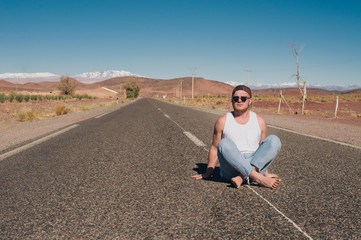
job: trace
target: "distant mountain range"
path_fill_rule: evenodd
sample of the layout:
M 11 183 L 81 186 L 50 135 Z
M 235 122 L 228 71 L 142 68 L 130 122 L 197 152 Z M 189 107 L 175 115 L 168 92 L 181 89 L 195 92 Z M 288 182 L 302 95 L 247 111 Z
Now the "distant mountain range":
M 35 83 L 46 82 L 55 82 L 59 81 L 61 76 L 52 73 L 46 72 L 40 73 L 8 73 L 0 74 L 0 80 L 4 80 L 15 83 L 22 83 L 20 84 L 31 82 Z M 70 76 L 83 83 L 89 83 L 89 84 L 98 82 L 118 77 L 139 77 L 146 78 L 146 77 L 126 71 L 108 70 L 109 71 L 87 72 Z M 355 85 L 328 85 L 312 84 L 308 84 L 307 87 L 310 88 L 316 88 L 325 89 L 331 91 L 343 91 L 361 88 L 361 86 Z M 250 84 L 251 89 L 256 89 L 285 88 L 293 88 L 297 87 L 296 82 L 284 82 L 286 83 L 268 84 Z M 234 86 L 242 84 L 241 82 L 233 82 L 229 81 L 225 83 Z
M 129 76 L 127 77 L 116 77 L 90 84 L 80 82 L 76 80 L 76 92 L 86 93 L 92 95 L 104 92 L 105 89 L 117 92 L 121 92 L 124 84 L 130 81 L 135 80 L 141 89 L 140 96 L 144 97 L 163 96 L 175 96 L 179 97 L 184 96 L 192 96 L 192 78 L 190 77 L 170 79 L 168 80 Z M 0 92 L 6 92 L 15 91 L 35 93 L 43 92 L 44 93 L 52 93 L 57 91 L 58 89 L 59 82 L 30 82 L 22 84 L 5 80 L 0 80 Z M 227 95 L 232 92 L 233 87 L 231 85 L 216 81 L 208 80 L 201 78 L 195 78 L 194 87 L 194 93 L 199 96 L 209 95 L 211 96 L 220 95 Z
M 59 81 L 60 77 L 60 76 L 47 72 L 44 72 L 40 73 L 8 73 L 0 74 L 0 80 L 5 80 L 18 83 L 35 82 L 57 81 Z
M 307 88 L 316 88 L 323 89 L 331 91 L 343 91 L 361 88 L 361 86 L 355 85 L 331 85 L 311 84 L 306 84 Z M 266 84 L 250 84 L 250 88 L 255 90 L 260 89 L 281 88 L 296 88 L 298 87 L 296 82 L 284 82 L 286 83 Z M 237 82 L 232 82 L 230 81 L 225 83 L 234 86 L 240 85 L 245 83 Z M 303 87 L 303 85 L 300 86 Z
M 131 76 L 136 77 L 145 77 L 140 75 L 134 74 L 126 71 L 122 71 L 108 70 L 110 71 L 91 72 L 87 72 L 79 74 L 72 76 L 71 77 L 76 79 L 81 82 L 88 83 L 93 83 L 117 77 L 127 77 Z
M 192 95 L 192 78 L 190 77 L 179 78 L 164 80 L 166 79 L 154 79 L 142 77 L 127 76 L 125 77 L 116 77 L 93 83 L 85 83 L 75 80 L 77 85 L 76 89 L 78 93 L 94 95 L 98 94 L 103 94 L 104 89 L 109 89 L 113 91 L 121 92 L 121 89 L 124 84 L 130 81 L 135 80 L 141 89 L 140 96 L 145 97 L 162 96 L 166 95 L 179 97 L 184 96 L 188 97 Z M 14 91 L 36 93 L 42 92 L 45 93 L 52 93 L 57 91 L 59 83 L 58 81 L 35 82 L 30 82 L 21 84 L 15 81 L 0 80 L 0 92 L 7 92 Z M 230 95 L 234 87 L 229 84 L 222 82 L 209 80 L 202 78 L 194 78 L 194 94 L 197 96 L 205 96 Z M 345 91 L 330 91 L 318 88 L 308 88 L 308 94 L 331 94 L 337 92 L 337 94 L 353 94 L 361 92 L 361 88 Z M 256 94 L 279 94 L 280 88 L 273 85 L 273 88 L 261 89 L 254 88 L 252 87 Z M 297 88 L 290 86 L 283 86 L 284 92 L 290 95 L 299 95 L 299 92 Z
M 52 73 L 46 72 L 41 73 L 8 73 L 0 74 L 0 80 L 5 80 L 19 83 L 36 82 L 59 81 L 61 76 Z M 105 80 L 116 77 L 129 77 L 127 76 L 144 77 L 142 76 L 125 71 L 108 70 L 108 71 L 91 72 L 87 72 L 71 76 L 70 77 L 74 78 L 81 82 L 86 83 L 93 83 Z

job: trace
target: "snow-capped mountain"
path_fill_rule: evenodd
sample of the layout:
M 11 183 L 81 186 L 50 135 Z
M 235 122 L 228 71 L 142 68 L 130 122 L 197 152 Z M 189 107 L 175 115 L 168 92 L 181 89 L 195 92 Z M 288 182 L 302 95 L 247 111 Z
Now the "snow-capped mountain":
M 297 87 L 297 83 L 289 82 L 284 82 L 286 83 L 268 84 L 260 84 L 258 83 L 254 84 L 250 84 L 250 86 L 249 87 L 253 89 L 259 89 L 276 88 L 290 88 Z M 242 85 L 242 84 L 245 85 L 246 83 L 230 81 L 226 82 L 226 83 L 233 86 Z
M 309 88 L 318 88 L 325 89 L 331 91 L 342 91 L 354 89 L 361 88 L 361 86 L 355 85 L 332 85 L 312 84 L 307 84 L 308 89 Z M 253 89 L 260 89 L 279 88 L 294 88 L 298 87 L 296 82 L 283 82 L 285 83 L 267 84 L 262 84 L 258 83 L 254 84 L 250 84 L 250 88 Z M 227 82 L 227 84 L 234 86 L 240 85 L 245 83 L 230 81 Z M 303 87 L 303 84 L 301 84 L 301 87 Z
M 20 83 L 33 82 L 59 81 L 62 76 L 47 72 L 42 72 L 40 73 L 8 73 L 0 74 L 0 80 L 6 80 L 12 82 Z M 71 76 L 70 77 L 74 78 L 81 82 L 88 83 L 92 83 L 116 77 L 134 76 L 138 77 L 142 77 L 142 76 L 125 71 L 108 70 L 108 71 L 91 72 L 87 72 Z
M 59 75 L 56 75 L 52 73 L 47 72 L 43 72 L 41 73 L 8 73 L 0 74 L 0 80 L 4 80 L 11 81 L 19 83 L 34 82 L 54 81 L 59 81 L 60 77 Z
M 71 76 L 77 80 L 85 83 L 92 83 L 116 77 L 122 77 L 129 76 L 142 77 L 142 76 L 125 71 L 108 70 L 108 71 L 91 72 L 87 72 Z

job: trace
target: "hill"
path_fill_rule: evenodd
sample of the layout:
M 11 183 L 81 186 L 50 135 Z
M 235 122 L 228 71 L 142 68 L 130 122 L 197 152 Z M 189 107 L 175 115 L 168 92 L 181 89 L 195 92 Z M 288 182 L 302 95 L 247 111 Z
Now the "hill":
M 0 80 L 0 91 L 10 92 L 11 91 L 24 91 L 32 93 L 36 92 L 43 93 L 50 93 L 56 91 L 57 91 L 57 87 L 60 81 L 56 82 L 29 82 L 21 84 L 13 83 L 8 81 L 2 80 Z M 72 79 L 76 82 L 77 86 L 77 89 L 85 90 L 92 89 L 95 87 L 91 85 L 93 84 L 88 84 L 80 82 L 75 79 Z
M 191 96 L 192 77 L 178 78 L 167 80 L 145 78 L 143 77 L 127 77 L 118 77 L 90 84 L 83 83 L 75 80 L 77 82 L 77 86 L 76 90 L 79 91 L 94 90 L 103 87 L 119 92 L 122 85 L 129 81 L 136 81 L 141 89 L 140 96 L 147 97 L 151 97 L 157 95 L 180 96 L 181 92 L 180 84 L 182 83 L 182 95 Z M 56 91 L 59 82 L 38 82 L 36 83 L 32 82 L 23 84 L 16 84 L 4 80 L 0 80 L 0 91 L 17 91 L 40 92 L 46 92 L 48 93 Z M 195 78 L 195 95 L 217 95 L 219 94 L 224 95 L 228 94 L 232 91 L 233 87 L 227 84 L 221 82 L 209 80 L 202 78 Z
M 123 90 L 121 89 L 122 85 L 129 81 L 136 81 L 141 89 L 140 96 L 144 97 L 163 96 L 163 95 L 180 97 L 181 95 L 189 97 L 192 93 L 192 78 L 190 77 L 177 78 L 166 80 L 132 76 L 127 76 L 123 77 L 117 77 L 97 82 L 91 84 L 80 82 L 74 79 L 77 84 L 76 90 L 83 93 L 95 91 L 97 89 L 104 87 L 118 92 Z M 30 82 L 23 84 L 18 84 L 3 80 L 0 80 L 0 91 L 6 92 L 15 91 L 26 91 L 32 93 L 47 93 L 56 92 L 59 82 Z M 195 78 L 194 92 L 195 96 L 213 95 L 230 95 L 234 86 L 225 83 L 201 78 Z M 299 95 L 300 93 L 297 88 L 268 88 L 270 89 L 253 90 L 253 94 L 273 94 L 271 95 L 279 94 L 281 89 L 285 95 Z M 346 94 L 351 94 L 360 93 L 361 89 L 357 89 L 344 91 L 333 91 L 317 88 L 308 88 L 307 91 L 308 95 Z
M 95 85 L 99 87 L 106 87 L 113 90 L 118 91 L 122 85 L 128 81 L 135 80 L 141 89 L 140 96 L 147 97 L 151 97 L 157 95 L 180 96 L 182 90 L 182 95 L 187 96 L 191 96 L 192 82 L 192 77 L 177 78 L 168 80 L 154 79 L 138 77 L 118 77 L 95 83 Z M 209 80 L 202 78 L 195 78 L 195 82 L 194 87 L 195 95 L 201 96 L 206 95 L 217 95 L 219 94 L 224 95 L 228 94 L 232 91 L 233 87 L 227 84 L 221 82 Z

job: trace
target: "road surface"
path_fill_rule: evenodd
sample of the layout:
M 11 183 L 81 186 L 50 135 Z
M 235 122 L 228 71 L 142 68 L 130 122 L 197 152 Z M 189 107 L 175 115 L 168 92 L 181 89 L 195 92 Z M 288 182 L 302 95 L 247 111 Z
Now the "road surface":
M 270 170 L 283 177 L 279 189 L 271 190 L 252 185 L 244 185 L 238 190 L 220 179 L 217 170 L 214 178 L 208 181 L 191 179 L 192 175 L 205 171 L 209 147 L 211 143 L 213 126 L 219 115 L 195 110 L 150 99 L 140 99 L 134 103 L 107 114 L 92 118 L 67 127 L 63 131 L 50 134 L 46 137 L 0 153 L 0 239 L 196 239 L 358 239 L 361 235 L 361 176 L 361 149 L 351 147 L 269 127 L 268 133 L 280 136 L 283 146 Z

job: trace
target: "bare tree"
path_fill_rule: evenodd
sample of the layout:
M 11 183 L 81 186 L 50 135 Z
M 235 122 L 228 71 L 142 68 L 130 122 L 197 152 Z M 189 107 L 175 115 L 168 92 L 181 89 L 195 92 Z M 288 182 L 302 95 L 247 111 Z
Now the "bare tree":
M 77 85 L 75 80 L 67 76 L 61 76 L 60 82 L 59 83 L 58 88 L 62 93 L 66 95 L 70 95 L 75 93 L 75 90 Z
M 305 101 L 307 100 L 306 89 L 306 81 L 300 77 L 299 68 L 299 55 L 301 51 L 302 51 L 304 47 L 303 46 L 299 49 L 297 49 L 296 45 L 291 41 L 288 45 L 289 48 L 293 56 L 295 57 L 297 66 L 297 74 L 292 76 L 296 76 L 297 80 L 298 88 L 299 89 L 302 96 L 302 109 L 301 114 L 303 114 L 304 110 Z M 303 87 L 301 90 L 300 82 L 300 78 L 303 82 Z

